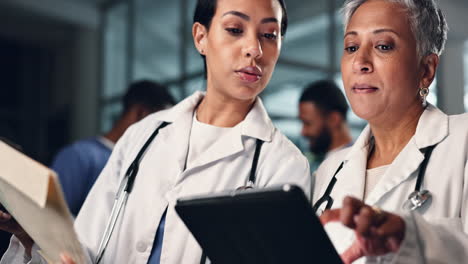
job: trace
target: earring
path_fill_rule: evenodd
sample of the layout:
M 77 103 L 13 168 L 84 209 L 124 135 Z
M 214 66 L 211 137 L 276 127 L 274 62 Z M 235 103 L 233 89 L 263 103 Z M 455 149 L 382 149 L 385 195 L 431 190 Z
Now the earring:
M 429 89 L 427 88 L 420 88 L 419 93 L 420 96 L 422 100 L 422 106 L 425 107 L 427 106 L 427 99 L 426 101 L 427 96 L 429 93 Z

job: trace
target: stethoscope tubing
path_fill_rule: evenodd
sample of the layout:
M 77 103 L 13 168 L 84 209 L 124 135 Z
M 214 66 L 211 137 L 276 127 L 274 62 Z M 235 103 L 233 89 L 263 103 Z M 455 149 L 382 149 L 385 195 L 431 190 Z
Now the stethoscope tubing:
M 104 232 L 103 236 L 99 245 L 98 252 L 95 259 L 95 264 L 99 264 L 103 256 L 111 237 L 117 221 L 121 213 L 127 202 L 128 197 L 132 190 L 134 182 L 138 173 L 139 163 L 147 149 L 161 129 L 170 124 L 164 121 L 150 136 L 140 150 L 134 160 L 131 164 L 127 170 L 123 179 L 119 186 L 114 202 L 109 219 Z
M 317 213 L 320 207 L 326 201 L 326 211 L 332 207 L 334 201 L 331 195 L 333 189 L 337 180 L 336 176 L 341 170 L 344 166 L 345 162 L 343 160 L 334 174 L 324 193 L 317 201 L 313 206 L 314 211 Z M 429 159 L 432 153 L 432 152 L 436 145 L 433 145 L 426 148 L 424 152 L 424 159 L 421 164 L 419 170 L 413 194 L 414 193 L 421 193 L 421 188 L 424 178 Z M 426 192 L 430 192 L 426 190 Z
M 129 196 L 133 188 L 133 185 L 137 176 L 140 162 L 146 150 L 152 142 L 158 133 L 160 129 L 170 124 L 164 121 L 150 136 L 138 153 L 136 157 L 127 170 L 124 178 L 120 184 L 114 202 L 109 219 L 104 232 L 103 236 L 99 245 L 98 252 L 95 259 L 95 264 L 99 264 L 107 247 L 115 227 L 117 221 L 121 213 L 125 207 Z M 257 139 L 252 166 L 247 183 L 244 187 L 239 187 L 245 189 L 254 187 L 256 180 L 256 170 L 262 146 L 264 142 L 260 139 Z M 206 260 L 206 256 L 203 251 L 202 261 Z

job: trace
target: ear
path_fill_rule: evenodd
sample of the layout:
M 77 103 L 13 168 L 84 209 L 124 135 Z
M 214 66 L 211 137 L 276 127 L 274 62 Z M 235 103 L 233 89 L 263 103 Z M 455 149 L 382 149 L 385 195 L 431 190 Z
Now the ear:
M 337 127 L 341 126 L 343 119 L 340 113 L 336 111 L 331 111 L 333 112 L 327 113 L 329 114 L 325 117 L 327 121 L 328 127 L 331 129 L 337 128 Z
M 206 55 L 206 45 L 207 31 L 206 27 L 198 22 L 195 22 L 192 27 L 192 34 L 195 46 L 198 51 L 201 55 Z
M 438 64 L 439 64 L 439 56 L 435 54 L 431 53 L 433 54 L 428 55 L 422 59 L 422 75 L 420 81 L 419 88 L 428 88 L 434 80 Z

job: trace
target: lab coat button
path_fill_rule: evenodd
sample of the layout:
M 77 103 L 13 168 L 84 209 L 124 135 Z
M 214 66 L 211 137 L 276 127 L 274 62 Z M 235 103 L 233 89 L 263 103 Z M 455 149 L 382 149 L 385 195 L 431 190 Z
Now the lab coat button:
M 147 247 L 146 243 L 145 243 L 141 241 L 137 243 L 136 248 L 138 252 L 145 252 L 145 251 Z

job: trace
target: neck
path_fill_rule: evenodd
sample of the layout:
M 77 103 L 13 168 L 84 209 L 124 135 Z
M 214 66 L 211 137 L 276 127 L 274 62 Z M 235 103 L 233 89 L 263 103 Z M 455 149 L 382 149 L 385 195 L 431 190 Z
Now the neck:
M 369 156 L 368 165 L 368 169 L 390 164 L 407 144 L 415 133 L 419 119 L 424 110 L 422 107 L 416 106 L 406 112 L 403 117 L 393 122 L 389 121 L 377 124 L 370 123 L 370 127 L 374 138 L 374 148 Z
M 214 95 L 207 92 L 206 96 L 202 100 L 199 105 L 196 112 L 198 121 L 215 126 L 222 127 L 233 127 L 245 119 L 246 116 L 252 107 L 255 99 L 243 101 L 244 100 L 233 100 L 230 98 L 224 96 Z
M 114 125 L 111 130 L 104 135 L 105 138 L 113 142 L 114 143 L 116 143 L 124 133 L 126 130 L 131 124 L 131 122 L 125 117 L 123 117 L 117 121 Z
M 350 144 L 352 142 L 352 138 L 350 134 L 348 126 L 344 123 L 340 126 L 340 128 L 336 130 L 332 133 L 332 143 L 329 148 L 328 150 L 329 152 L 345 146 Z

